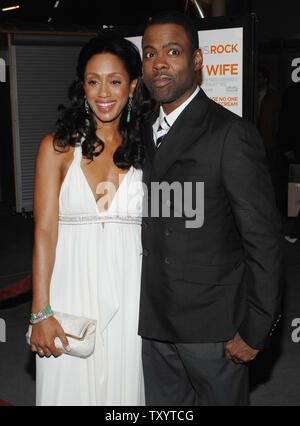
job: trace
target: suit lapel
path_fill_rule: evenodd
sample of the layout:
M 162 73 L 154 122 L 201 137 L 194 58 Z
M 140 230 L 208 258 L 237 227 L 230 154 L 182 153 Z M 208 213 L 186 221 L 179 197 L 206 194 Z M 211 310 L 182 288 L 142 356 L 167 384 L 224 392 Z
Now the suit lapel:
M 148 121 L 144 124 L 144 130 L 145 152 L 145 161 L 143 169 L 143 179 L 146 183 L 149 180 L 152 172 L 153 163 L 156 152 L 155 144 L 153 138 L 153 129 L 152 127 L 158 116 L 158 114 L 156 110 L 151 116 Z
M 173 124 L 168 133 L 164 138 L 158 150 L 155 153 L 154 145 L 152 139 L 152 145 L 155 155 L 152 155 L 153 166 L 151 180 L 154 181 L 159 181 L 176 160 L 193 144 L 197 141 L 206 128 L 206 120 L 204 120 L 208 110 L 208 105 L 207 98 L 202 89 L 200 91 L 197 95 L 183 111 Z M 152 126 L 151 128 L 151 139 L 152 137 Z M 150 132 L 148 128 L 148 136 Z
M 156 150 L 155 144 L 153 138 L 153 127 L 152 127 L 157 118 L 158 114 L 155 114 L 145 125 L 145 139 L 146 149 L 146 153 L 151 161 L 151 163 L 152 163 Z

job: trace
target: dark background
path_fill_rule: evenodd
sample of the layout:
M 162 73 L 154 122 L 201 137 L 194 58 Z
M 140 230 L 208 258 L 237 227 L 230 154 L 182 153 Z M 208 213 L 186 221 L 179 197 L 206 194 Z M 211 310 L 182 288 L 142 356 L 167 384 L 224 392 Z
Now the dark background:
M 151 0 L 135 1 L 117 0 L 113 1 L 95 0 L 76 1 L 72 0 L 60 0 L 58 7 L 54 8 L 56 0 L 0 0 L 0 25 L 4 26 L 10 23 L 20 28 L 25 26 L 32 29 L 45 25 L 49 29 L 62 28 L 66 30 L 75 26 L 99 28 L 103 25 L 132 25 L 143 24 L 154 14 L 161 10 L 170 9 L 184 10 L 186 0 Z M 256 13 L 259 23 L 258 39 L 262 42 L 280 38 L 300 38 L 299 22 L 300 10 L 300 2 L 296 0 L 224 0 L 225 8 L 225 14 L 229 16 L 244 15 L 251 12 Z M 214 9 L 212 5 L 214 0 L 199 0 L 206 17 L 212 16 Z M 2 8 L 18 4 L 20 8 L 14 11 L 2 12 Z M 191 13 L 195 14 L 195 6 L 189 6 Z M 49 17 L 53 20 L 48 23 Z
M 7 32 L 67 33 L 94 33 L 106 26 L 143 26 L 152 15 L 162 10 L 171 9 L 184 10 L 186 0 L 117 1 L 93 0 L 60 0 L 58 7 L 54 8 L 56 0 L 0 0 L 0 58 L 7 49 Z M 300 327 L 295 329 L 294 320 L 300 325 L 300 231 L 295 245 L 284 241 L 285 275 L 285 286 L 283 302 L 283 318 L 273 337 L 272 345 L 259 355 L 250 368 L 250 405 L 300 406 L 300 377 L 299 370 L 300 348 Z M 221 15 L 228 17 L 255 14 L 257 20 L 256 33 L 257 77 L 259 64 L 268 68 L 273 96 L 283 98 L 287 89 L 298 83 L 292 81 L 292 74 L 300 82 L 300 58 L 298 67 L 292 66 L 292 60 L 300 57 L 300 0 L 224 0 L 222 9 L 217 7 L 221 0 L 199 0 L 206 18 Z M 9 81 L 0 84 L 0 290 L 10 288 L 13 284 L 30 276 L 34 224 L 31 215 L 14 214 L 15 197 L 13 156 L 10 115 Z M 0 344 L 0 407 L 6 401 L 14 405 L 35 405 L 34 359 L 24 340 L 31 304 L 31 293 L 26 292 L 15 297 L 0 300 L 0 316 L 7 324 L 7 341 Z M 294 108 L 295 114 L 287 113 L 285 119 L 293 119 L 294 127 L 285 123 L 279 136 L 279 117 L 274 116 L 271 102 L 268 116 L 273 124 L 265 123 L 265 129 L 275 126 L 271 136 L 278 141 L 278 147 L 270 162 L 283 223 L 283 235 L 288 234 L 293 226 L 293 218 L 287 218 L 287 175 L 289 164 L 294 162 L 283 155 L 292 148 L 281 143 L 290 142 L 300 145 L 298 94 L 293 98 L 286 98 L 282 103 L 284 112 Z M 200 22 L 194 6 L 190 5 L 186 11 Z M 15 11 L 3 12 L 2 8 L 14 5 L 21 6 Z M 292 340 L 292 333 L 296 334 L 297 340 Z

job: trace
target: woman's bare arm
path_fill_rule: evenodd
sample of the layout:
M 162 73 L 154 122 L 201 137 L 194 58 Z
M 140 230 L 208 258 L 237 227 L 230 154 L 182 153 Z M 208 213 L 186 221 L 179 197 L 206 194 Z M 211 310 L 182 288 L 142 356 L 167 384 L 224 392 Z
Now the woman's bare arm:
M 35 184 L 34 191 L 34 207 L 35 229 L 34 240 L 33 263 L 33 298 L 32 311 L 37 312 L 49 305 L 49 286 L 55 258 L 55 252 L 57 240 L 58 220 L 58 200 L 61 183 L 61 159 L 54 149 L 52 143 L 52 137 L 49 135 L 44 138 L 41 143 L 39 149 L 36 162 Z
M 48 134 L 41 142 L 38 153 L 36 163 L 35 185 L 34 192 L 34 210 L 35 226 L 33 260 L 33 293 L 32 312 L 36 313 L 51 304 L 49 293 L 50 287 L 50 282 L 54 264 L 58 232 L 58 211 L 59 195 L 62 179 L 63 164 L 66 155 L 55 151 L 53 147 L 53 137 Z M 46 355 L 58 355 L 61 353 L 54 347 L 54 338 L 58 335 L 61 339 L 64 346 L 68 345 L 67 340 L 58 322 L 54 318 L 50 318 L 42 322 L 33 326 L 31 341 L 33 350 L 43 349 Z

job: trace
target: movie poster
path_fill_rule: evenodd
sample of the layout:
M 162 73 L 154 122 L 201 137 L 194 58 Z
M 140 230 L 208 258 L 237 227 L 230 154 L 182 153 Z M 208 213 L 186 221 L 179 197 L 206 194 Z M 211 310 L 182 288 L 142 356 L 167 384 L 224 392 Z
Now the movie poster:
M 224 29 L 199 31 L 199 45 L 203 54 L 202 79 L 202 88 L 209 97 L 223 106 L 242 117 L 243 109 L 242 110 L 243 101 L 243 28 L 229 28 Z

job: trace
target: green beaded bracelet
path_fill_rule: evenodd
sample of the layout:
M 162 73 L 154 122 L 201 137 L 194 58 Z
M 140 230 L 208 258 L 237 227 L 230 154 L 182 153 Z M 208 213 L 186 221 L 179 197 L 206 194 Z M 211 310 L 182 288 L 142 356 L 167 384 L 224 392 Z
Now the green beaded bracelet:
M 30 318 L 30 322 L 31 324 L 35 324 L 40 322 L 54 315 L 53 314 L 50 304 L 49 306 L 48 306 L 39 312 L 35 314 L 36 313 L 31 313 Z

